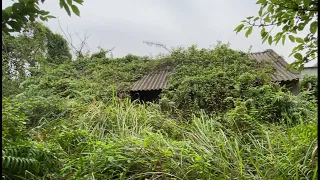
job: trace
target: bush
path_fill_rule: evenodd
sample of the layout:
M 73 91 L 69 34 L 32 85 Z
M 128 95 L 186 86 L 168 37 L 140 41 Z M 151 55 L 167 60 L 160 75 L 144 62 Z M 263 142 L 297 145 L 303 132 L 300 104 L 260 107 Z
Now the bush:
M 300 91 L 303 92 L 309 92 L 307 93 L 311 95 L 306 95 L 305 98 L 307 98 L 309 100 L 316 99 L 317 101 L 318 95 L 318 77 L 316 76 L 309 76 L 307 75 L 303 77 L 303 79 L 300 84 Z

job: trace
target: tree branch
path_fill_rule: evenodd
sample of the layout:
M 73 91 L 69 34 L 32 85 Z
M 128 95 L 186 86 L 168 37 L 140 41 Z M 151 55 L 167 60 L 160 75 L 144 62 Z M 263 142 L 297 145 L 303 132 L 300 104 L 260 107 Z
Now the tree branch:
M 299 8 L 299 5 L 295 3 L 297 6 L 298 7 L 289 7 L 281 4 L 273 3 L 269 3 L 272 4 L 276 5 L 282 8 L 289 9 L 297 11 L 311 11 L 318 12 L 317 6 L 315 9 L 313 9 Z
M 87 35 L 87 29 L 85 32 L 84 38 L 82 39 L 79 34 L 80 33 L 75 32 L 75 34 L 81 42 L 79 46 L 81 47 L 78 48 L 74 45 L 72 41 L 73 39 L 72 35 L 69 31 L 67 26 L 67 28 L 68 36 L 65 32 L 61 26 L 59 19 L 58 20 L 58 21 L 60 29 L 63 33 L 67 41 L 70 45 L 73 50 L 74 54 L 78 57 L 83 57 L 83 53 L 82 52 L 85 45 L 89 48 L 88 44 L 86 42 L 90 36 L 91 35 Z M 68 39 L 70 38 L 70 40 Z M 68 37 L 69 35 L 69 38 Z

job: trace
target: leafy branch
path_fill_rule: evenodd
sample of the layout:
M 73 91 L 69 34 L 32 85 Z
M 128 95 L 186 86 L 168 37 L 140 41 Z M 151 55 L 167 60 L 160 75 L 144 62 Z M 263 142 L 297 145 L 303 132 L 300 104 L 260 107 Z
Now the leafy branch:
M 250 16 L 243 20 L 241 24 L 237 26 L 234 30 L 237 33 L 243 30 L 246 30 L 245 35 L 247 38 L 252 32 L 254 27 L 261 28 L 260 32 L 263 43 L 268 40 L 269 45 L 273 44 L 277 45 L 280 40 L 284 46 L 287 36 L 291 42 L 299 44 L 291 51 L 293 52 L 289 55 L 295 57 L 296 61 L 287 67 L 292 70 L 297 67 L 300 72 L 303 68 L 305 63 L 315 59 L 317 57 L 318 39 L 317 35 L 318 27 L 317 13 L 318 5 L 318 1 L 312 0 L 297 1 L 293 0 L 259 0 L 255 3 L 261 6 L 257 17 Z M 309 24 L 309 32 L 305 37 L 301 37 L 301 32 L 307 29 Z M 275 34 L 272 33 L 275 26 L 281 27 L 281 30 Z M 267 27 L 271 27 L 269 32 L 265 31 Z M 261 22 L 257 23 L 258 19 Z
M 20 0 L 17 2 L 13 3 L 13 5 L 9 6 L 2 10 L 2 32 L 6 34 L 9 34 L 15 32 L 21 32 L 23 29 L 28 23 L 37 21 L 39 17 L 42 21 L 47 21 L 48 19 L 55 18 L 55 16 L 50 15 L 50 12 L 42 10 L 39 7 L 39 2 L 43 3 L 46 1 L 44 0 L 30 0 Z M 80 12 L 76 4 L 81 5 L 83 4 L 83 0 L 59 0 L 60 8 L 65 10 L 70 17 L 71 13 L 70 8 L 72 12 L 78 16 L 80 16 Z

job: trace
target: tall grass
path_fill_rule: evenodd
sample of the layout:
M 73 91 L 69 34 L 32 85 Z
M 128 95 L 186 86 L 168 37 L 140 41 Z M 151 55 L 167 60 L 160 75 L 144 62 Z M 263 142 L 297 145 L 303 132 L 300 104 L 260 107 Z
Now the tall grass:
M 238 132 L 228 129 L 220 117 L 211 117 L 203 113 L 198 116 L 193 116 L 189 124 L 174 121 L 162 113 L 159 107 L 153 104 L 141 104 L 127 100 L 114 99 L 108 104 L 97 101 L 77 109 L 71 114 L 73 131 L 80 136 L 80 130 L 87 132 L 87 139 L 78 141 L 78 146 L 83 145 L 81 150 L 73 152 L 65 161 L 62 176 L 67 175 L 76 179 L 84 177 L 94 179 L 188 179 L 295 179 L 315 179 L 318 165 L 312 166 L 311 153 L 316 145 L 316 121 L 291 127 L 257 123 L 261 128 L 259 135 L 253 131 L 240 136 Z

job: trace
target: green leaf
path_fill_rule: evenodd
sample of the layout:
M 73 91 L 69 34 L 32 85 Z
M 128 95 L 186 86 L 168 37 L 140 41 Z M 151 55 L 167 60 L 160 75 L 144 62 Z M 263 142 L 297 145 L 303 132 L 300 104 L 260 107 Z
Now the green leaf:
M 49 15 L 45 17 L 48 19 L 53 18 L 57 18 L 55 16 Z
M 64 0 L 60 0 L 59 3 L 61 10 L 63 8 Z
M 250 16 L 245 19 L 248 19 L 249 20 L 253 18 L 255 16 Z
M 303 70 L 304 66 L 302 65 L 300 65 L 297 70 L 300 72 Z
M 264 0 L 259 0 L 255 3 L 257 4 L 261 4 L 263 1 Z
M 65 9 L 69 16 L 71 16 L 71 12 L 68 6 L 64 0 L 60 0 L 60 3 L 61 1 L 64 9 Z
M 5 7 L 4 11 L 9 14 L 13 13 L 12 12 L 12 6 L 10 6 L 6 8 Z
M 278 32 L 274 38 L 274 40 L 273 41 L 275 42 L 276 46 L 281 39 L 282 33 L 282 32 Z
M 21 6 L 23 6 L 19 3 L 14 3 L 12 6 L 12 11 L 13 13 L 17 13 L 18 14 L 21 9 Z
M 302 55 L 300 53 L 296 53 L 294 56 L 296 59 L 301 60 L 303 59 Z
M 272 21 L 270 19 L 268 15 L 265 19 L 264 17 L 264 21 L 269 23 L 270 22 Z
M 294 43 L 295 41 L 295 37 L 293 35 L 289 35 L 289 37 L 290 41 Z
M 295 38 L 296 42 L 300 43 L 304 43 L 304 40 L 302 38 L 298 37 Z
M 81 0 L 75 0 L 73 1 L 81 5 L 83 5 L 81 4 L 85 1 Z
M 263 32 L 265 33 L 261 34 L 262 38 L 264 38 L 267 34 L 268 36 L 268 32 Z
M 286 35 L 283 35 L 282 40 L 282 45 L 286 44 L 285 43 Z
M 18 22 L 14 21 L 9 21 L 8 24 L 14 29 L 18 31 L 20 31 L 21 27 L 21 26 Z
M 47 18 L 44 16 L 40 16 L 40 19 L 43 21 L 47 21 Z
M 290 71 L 294 69 L 297 65 L 298 64 L 295 60 L 293 63 L 289 64 L 286 68 L 286 70 L 290 70 Z
M 304 4 L 304 7 L 308 7 L 310 4 L 311 0 L 303 0 Z
M 246 37 L 248 37 L 252 32 L 253 27 L 251 27 L 253 26 L 249 27 L 245 34 Z
M 273 13 L 274 11 L 274 6 L 271 4 L 270 4 L 267 9 L 269 12 Z
M 268 39 L 269 35 L 268 32 L 267 34 L 263 39 L 262 44 Z
M 28 1 L 29 0 L 19 0 L 20 3 L 26 4 Z
M 260 17 L 262 16 L 262 12 L 263 8 L 261 7 L 258 13 Z
M 265 33 L 265 28 L 264 26 L 261 30 L 260 34 L 261 34 L 262 37 Z
M 272 43 L 272 36 L 269 36 L 268 41 L 269 45 L 273 44 Z
M 50 12 L 42 10 L 38 12 L 40 13 L 38 14 L 44 15 L 48 15 Z
M 77 6 L 73 5 L 71 5 L 72 11 L 78 16 L 80 16 L 80 12 Z
M 71 6 L 72 6 L 72 0 L 67 0 L 68 5 Z
M 4 10 L 2 10 L 2 21 L 5 22 L 9 19 L 9 14 Z
M 237 26 L 234 30 L 235 31 L 238 33 L 239 32 L 243 29 L 244 25 L 245 24 L 241 24 Z
M 298 30 L 301 31 L 304 29 L 305 25 L 304 23 L 299 23 L 298 26 Z
M 294 27 L 289 31 L 295 34 L 297 34 L 297 29 L 298 28 Z
M 292 26 L 294 25 L 294 20 L 293 18 L 290 22 L 289 20 L 289 25 Z
M 286 25 L 281 29 L 284 31 L 288 31 L 289 27 L 290 26 Z
M 36 17 L 33 16 L 29 17 L 29 20 L 32 22 L 36 21 L 35 20 L 35 18 Z
M 311 23 L 310 26 L 310 31 L 313 35 L 314 34 L 317 32 L 318 28 L 318 23 L 319 22 L 315 21 Z

